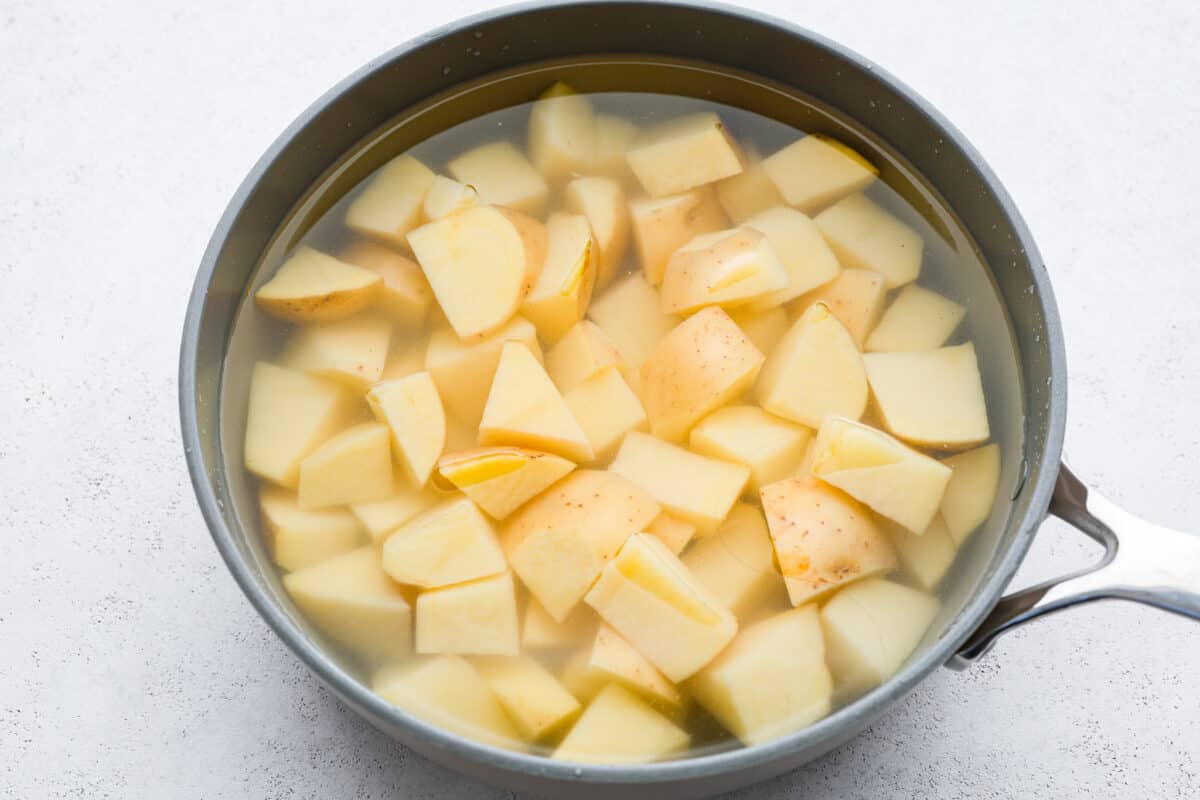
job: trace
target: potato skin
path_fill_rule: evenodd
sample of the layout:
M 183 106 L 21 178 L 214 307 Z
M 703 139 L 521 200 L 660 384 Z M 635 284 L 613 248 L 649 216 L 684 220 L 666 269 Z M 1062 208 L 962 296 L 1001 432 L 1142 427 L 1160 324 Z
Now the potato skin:
M 380 284 L 372 284 L 365 287 L 328 293 L 323 295 L 301 297 L 279 298 L 264 297 L 260 294 L 255 296 L 256 303 L 264 311 L 278 318 L 293 322 L 319 322 L 340 320 L 351 316 L 371 306 L 377 298 Z

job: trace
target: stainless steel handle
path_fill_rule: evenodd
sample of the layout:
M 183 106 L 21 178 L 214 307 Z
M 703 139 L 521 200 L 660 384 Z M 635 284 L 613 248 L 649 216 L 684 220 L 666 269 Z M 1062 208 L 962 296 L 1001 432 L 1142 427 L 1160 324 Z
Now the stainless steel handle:
M 1002 598 L 989 615 L 946 665 L 962 670 L 985 654 L 1001 634 L 1052 612 L 1093 600 L 1115 598 L 1137 601 L 1200 620 L 1200 537 L 1152 524 L 1129 513 L 1084 484 L 1063 463 L 1048 510 L 1104 546 L 1106 554 L 1090 568 L 1013 593 Z

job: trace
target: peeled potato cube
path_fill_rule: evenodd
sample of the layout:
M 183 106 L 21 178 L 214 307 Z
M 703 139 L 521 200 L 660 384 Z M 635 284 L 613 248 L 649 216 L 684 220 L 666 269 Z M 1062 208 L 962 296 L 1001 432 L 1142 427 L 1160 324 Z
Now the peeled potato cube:
M 431 489 L 420 490 L 404 482 L 396 481 L 391 495 L 384 499 L 352 504 L 349 509 L 370 535 L 373 542 L 378 545 L 382 544 L 388 536 L 414 517 L 434 504 L 438 498 L 438 493 Z
M 666 122 L 644 132 L 631 146 L 626 154 L 627 163 L 649 195 L 657 197 L 678 193 L 740 173 L 743 167 L 740 155 L 718 116 L 711 112 L 701 112 Z
M 587 171 L 598 174 L 624 180 L 631 176 L 626 157 L 627 151 L 640 134 L 638 126 L 629 120 L 613 115 L 600 113 L 595 116 L 595 144 L 592 164 Z
M 811 476 L 786 479 L 764 487 L 761 496 L 779 569 L 783 575 L 792 605 L 797 606 L 818 598 L 852 581 L 892 571 L 896 565 L 896 555 L 889 541 L 875 524 L 868 509 L 847 495 Z
M 504 343 L 510 341 L 521 342 L 540 361 L 542 357 L 534 326 L 524 318 L 515 317 L 491 335 L 478 341 L 467 343 L 461 342 L 451 331 L 435 331 L 431 336 L 425 355 L 424 367 L 432 376 L 447 410 L 465 427 L 473 429 L 478 427 Z
M 866 270 L 848 269 L 840 272 L 835 279 L 807 295 L 798 302 L 806 308 L 816 303 L 823 303 L 839 320 L 850 334 L 856 346 L 861 350 L 867 337 L 875 327 L 883 310 L 887 292 L 886 283 L 882 275 Z
M 408 327 L 418 327 L 424 320 L 433 298 L 431 290 L 418 264 L 397 251 L 370 241 L 357 241 L 339 253 L 342 260 L 378 274 L 382 280 L 378 303 L 379 307 L 395 322 Z
M 787 282 L 783 287 L 751 302 L 752 307 L 762 309 L 780 305 L 832 280 L 838 275 L 839 264 L 815 223 L 808 216 L 786 206 L 779 205 L 765 209 L 745 221 L 744 226 L 762 233 L 779 258 L 787 276 Z
M 507 571 L 497 575 L 425 591 L 417 597 L 415 618 L 416 624 L 416 652 L 423 654 L 517 655 L 519 651 L 519 625 L 515 588 L 512 573 Z
M 595 116 L 590 99 L 559 82 L 533 103 L 530 111 L 528 147 L 532 164 L 546 180 L 555 182 L 572 173 L 586 170 L 593 160 L 595 145 Z M 560 91 L 558 87 L 565 87 L 566 91 Z
M 784 199 L 764 168 L 761 160 L 754 158 L 748 163 L 743 172 L 717 182 L 715 188 L 717 198 L 725 212 L 734 223 L 740 224 L 767 209 L 784 204 Z
M 808 605 L 775 615 L 744 630 L 718 658 L 690 681 L 689 686 L 699 703 L 747 745 L 761 744 L 800 730 L 828 714 L 832 707 L 833 680 L 825 663 L 825 645 L 816 606 Z
M 969 342 L 961 345 L 923 352 L 869 353 L 863 359 L 873 395 L 885 424 L 891 433 L 909 442 L 932 447 L 963 447 L 981 443 L 989 438 L 990 432 L 980 373 L 973 344 Z
M 680 558 L 698 582 L 705 586 L 720 603 L 742 618 L 762 607 L 775 594 L 782 595 L 783 581 L 775 567 L 771 541 L 762 511 L 747 503 L 737 503 L 730 511 L 728 516 L 716 532 L 696 542 Z
M 910 656 L 936 616 L 939 606 L 938 600 L 931 595 L 879 578 L 870 578 L 847 586 L 821 607 L 820 615 L 826 646 L 826 659 L 841 695 L 852 695 L 881 684 L 892 676 Z
M 567 459 L 545 452 L 514 447 L 493 447 L 476 449 L 446 455 L 438 463 L 438 472 L 495 519 L 502 520 L 526 502 L 575 469 L 575 464 Z
M 761 310 L 756 310 L 749 306 L 743 306 L 738 308 L 728 309 L 727 313 L 760 352 L 768 353 L 773 350 L 790 326 L 787 315 L 782 307 L 776 306 Z
M 375 301 L 383 282 L 379 274 L 307 247 L 301 247 L 282 264 L 271 279 L 261 286 L 255 294 L 255 301 L 264 311 L 281 318 L 298 322 L 328 321 L 348 317 L 369 306 Z
M 966 313 L 966 308 L 937 293 L 911 283 L 902 289 L 884 313 L 866 341 L 867 351 L 890 352 L 931 350 L 942 346 L 956 330 Z
M 405 235 L 419 224 L 426 193 L 435 179 L 435 174 L 413 156 L 402 155 L 393 159 L 373 174 L 365 188 L 351 203 L 346 212 L 346 223 L 349 228 L 363 235 L 397 246 L 405 247 Z
M 861 156 L 841 143 L 821 135 L 807 135 L 764 160 L 763 168 L 789 204 L 806 213 L 812 213 L 851 193 L 861 191 L 874 181 L 879 171 Z
M 663 198 L 649 198 L 632 201 L 629 206 L 630 219 L 641 266 L 647 280 L 654 285 L 661 283 L 669 259 L 675 251 L 699 235 L 726 229 L 727 221 L 712 189 L 708 187 L 702 187 L 688 192 Z
M 457 656 L 441 656 L 417 662 L 400 664 L 379 671 L 372 683 L 372 690 L 382 698 L 421 719 L 445 730 L 488 744 L 510 748 L 521 746 L 521 737 L 499 700 L 473 665 L 465 659 Z
M 629 537 L 617 555 L 604 569 L 585 599 L 613 629 L 671 680 L 677 682 L 689 677 L 713 659 L 737 633 L 737 622 L 732 613 L 719 602 L 659 540 L 650 534 L 639 533 Z
M 598 251 L 596 255 L 597 287 L 602 287 L 608 284 L 617 273 L 628 245 L 630 230 L 629 212 L 624 192 L 619 182 L 607 177 L 582 177 L 571 181 L 565 188 L 564 198 L 568 209 L 573 213 L 584 215 L 588 220 Z
M 926 530 L 939 508 L 952 470 L 940 462 L 912 449 L 885 433 L 858 422 L 841 417 L 830 417 L 822 425 L 806 459 L 813 475 L 845 492 L 882 515 L 918 534 Z
M 390 495 L 393 487 L 391 454 L 388 427 L 377 423 L 364 423 L 348 429 L 328 440 L 301 462 L 298 495 L 300 507 L 307 510 L 383 499 Z
M 506 140 L 478 146 L 448 162 L 447 168 L 453 177 L 460 182 L 474 187 L 482 203 L 502 206 L 535 215 L 540 213 L 546 202 L 549 190 L 545 180 L 519 149 Z
M 365 546 L 290 573 L 283 578 L 284 588 L 304 616 L 328 638 L 359 656 L 373 662 L 407 656 L 411 650 L 412 611 L 400 588 L 383 573 L 378 550 L 372 546 Z
M 609 626 L 601 624 L 596 634 L 588 658 L 587 667 L 603 682 L 616 682 L 637 693 L 653 704 L 672 712 L 678 712 L 685 702 L 680 690 L 631 645 Z
M 547 354 L 545 361 L 547 372 L 561 392 L 566 393 L 608 367 L 626 368 L 625 363 L 615 346 L 605 333 L 594 323 L 589 320 L 582 320 L 570 329 Z
M 952 469 L 952 474 L 946 487 L 940 510 L 948 532 L 958 546 L 990 517 L 995 500 L 1000 475 L 1001 457 L 999 445 L 990 444 L 943 459 L 942 463 Z
M 750 488 L 754 490 L 795 473 L 802 462 L 813 433 L 809 429 L 767 413 L 754 406 L 726 406 L 705 417 L 691 432 L 689 442 L 692 450 L 700 454 L 744 465 L 751 470 Z
M 579 462 L 592 460 L 594 454 L 586 436 L 555 386 L 529 348 L 517 342 L 506 342 L 503 347 L 479 428 L 479 444 L 484 445 L 519 445 L 554 453 Z
M 509 519 L 502 537 L 503 548 L 513 569 L 553 619 L 562 622 L 576 606 L 594 582 L 604 566 L 618 551 L 629 536 L 643 529 L 660 513 L 660 508 L 651 496 L 629 481 L 611 472 L 588 470 L 577 470 L 528 503 Z
M 953 563 L 957 553 L 957 544 L 947 528 L 940 513 L 923 533 L 915 534 L 901 526 L 889 522 L 886 531 L 896 551 L 900 564 L 905 572 L 919 588 L 931 592 L 935 590 Z
M 299 508 L 296 497 L 293 493 L 271 487 L 264 487 L 260 494 L 260 506 L 274 562 L 285 571 L 298 570 L 355 548 L 363 542 L 364 532 L 355 517 L 345 510 L 306 511 Z
M 682 753 L 690 743 L 690 736 L 625 688 L 614 684 L 604 689 L 589 705 L 552 755 L 553 759 L 585 763 L 616 764 L 649 763 Z
M 685 549 L 696 533 L 696 526 L 692 523 L 677 518 L 662 512 L 644 531 L 657 537 L 673 554 L 678 555 Z
M 547 255 L 539 277 L 521 306 L 521 314 L 534 324 L 542 338 L 552 342 L 557 341 L 574 325 L 582 319 L 590 301 L 597 274 L 596 248 L 587 219 L 580 215 L 553 214 L 546 223 L 547 241 Z
M 535 660 L 527 656 L 507 657 L 501 655 L 475 658 L 475 666 L 485 681 L 525 738 L 534 741 L 544 738 L 571 720 L 581 710 L 581 705 L 554 676 Z
M 868 270 L 882 274 L 889 289 L 904 285 L 916 279 L 920 272 L 924 242 L 919 233 L 863 195 L 854 193 L 820 213 L 814 220 L 843 267 Z
M 478 193 L 474 187 L 438 174 L 434 179 L 425 196 L 423 207 L 423 216 L 426 221 L 436 220 L 478 203 Z
M 663 310 L 668 313 L 687 314 L 710 305 L 737 306 L 765 296 L 787 285 L 788 277 L 781 262 L 765 236 L 749 227 L 703 234 L 676 251 L 669 259 L 660 291 Z
M 287 488 L 295 489 L 298 484 L 300 462 L 341 427 L 348 414 L 350 404 L 348 394 L 336 384 L 307 374 L 260 361 L 254 367 L 250 383 L 244 453 L 244 461 L 247 471 Z
M 593 300 L 588 312 L 590 319 L 604 332 L 628 365 L 634 369 L 640 368 L 662 338 L 676 326 L 679 318 L 661 311 L 658 293 L 641 275 L 636 274 L 624 279 Z
M 865 411 L 868 398 L 868 385 L 862 358 L 849 332 L 824 304 L 818 302 L 804 312 L 784 336 L 764 364 L 756 386 L 756 397 L 766 411 L 813 428 L 818 427 L 828 414 L 837 414 L 856 419 Z
M 565 394 L 565 402 L 582 429 L 592 449 L 596 460 L 602 460 L 611 456 L 629 431 L 641 429 L 645 426 L 647 418 L 641 402 L 616 368 L 608 368 L 592 376 Z
M 344 381 L 356 388 L 364 389 L 379 380 L 386 362 L 393 327 L 388 320 L 373 316 L 360 316 L 334 322 L 316 323 L 303 327 L 293 335 L 281 359 L 290 368 L 303 370 L 318 376 Z
M 521 629 L 521 646 L 528 650 L 542 650 L 557 651 L 580 647 L 591 641 L 599 619 L 592 610 L 585 606 L 579 606 L 561 622 L 555 620 L 535 598 L 530 598 L 527 603 Z
M 440 587 L 498 574 L 506 570 L 507 565 L 491 524 L 470 499 L 461 497 L 440 504 L 420 514 L 402 525 L 385 540 L 383 547 L 383 568 L 390 577 L 400 583 L 428 589 Z
M 752 386 L 765 359 L 724 310 L 717 308 L 706 308 L 681 323 L 661 340 L 641 369 L 642 394 L 652 433 L 670 440 L 679 440 L 705 415 L 736 398 Z
M 439 393 L 429 372 L 419 372 L 405 378 L 376 384 L 367 394 L 367 400 L 378 421 L 385 423 L 390 431 L 394 450 L 408 477 L 419 487 L 424 486 L 443 451 L 446 438 L 446 420 Z
M 749 470 L 743 466 L 698 455 L 649 435 L 631 431 L 626 437 L 609 469 L 614 473 L 625 477 L 645 490 L 673 515 L 694 524 L 702 535 L 716 530 L 742 492 L 749 478 Z

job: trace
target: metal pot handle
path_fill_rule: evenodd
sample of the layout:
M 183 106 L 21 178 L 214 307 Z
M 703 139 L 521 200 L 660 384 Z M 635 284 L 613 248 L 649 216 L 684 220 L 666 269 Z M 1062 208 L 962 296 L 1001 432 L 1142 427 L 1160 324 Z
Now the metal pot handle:
M 1107 598 L 1119 598 L 1140 602 L 1200 620 L 1200 537 L 1153 524 L 1129 513 L 1080 481 L 1063 463 L 1060 469 L 1048 511 L 1105 546 L 1104 556 L 1092 567 L 1004 596 L 946 666 L 962 670 L 983 656 L 1003 633 L 1052 612 L 1086 602 Z

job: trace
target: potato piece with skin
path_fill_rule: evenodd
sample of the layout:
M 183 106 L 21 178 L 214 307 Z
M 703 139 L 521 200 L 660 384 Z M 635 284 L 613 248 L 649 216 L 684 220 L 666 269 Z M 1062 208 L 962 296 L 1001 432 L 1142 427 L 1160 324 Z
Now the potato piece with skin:
M 570 329 L 547 354 L 545 361 L 547 372 L 561 392 L 566 393 L 608 367 L 627 369 L 627 365 L 610 339 L 597 325 L 589 320 L 582 320 Z
M 705 535 L 716 530 L 742 492 L 749 478 L 749 470 L 743 466 L 702 456 L 640 432 L 631 432 L 626 436 L 609 470 L 625 477 L 645 490 L 673 515 L 694 524 L 700 534 Z
M 331 321 L 348 317 L 368 307 L 375 302 L 383 283 L 381 275 L 356 265 L 330 256 L 308 247 L 300 247 L 281 265 L 272 278 L 256 290 L 255 299 L 259 307 L 272 315 L 286 320 L 300 322 Z
M 896 555 L 889 541 L 875 524 L 868 509 L 847 495 L 811 476 L 786 479 L 764 487 L 761 492 L 762 503 L 780 571 L 783 575 L 792 605 L 798 606 L 823 596 L 846 584 L 866 577 L 888 573 L 896 567 Z
M 995 500 L 1000 477 L 1001 455 L 999 446 L 993 443 L 946 458 L 941 462 L 953 471 L 945 490 L 940 509 L 948 532 L 957 545 L 961 545 L 990 516 Z
M 531 597 L 527 602 L 522 624 L 521 647 L 527 650 L 539 650 L 558 651 L 582 647 L 592 640 L 599 621 L 597 615 L 588 606 L 579 605 L 563 622 L 555 621 L 536 599 Z
M 748 154 L 747 164 L 743 172 L 717 182 L 715 188 L 717 198 L 725 212 L 734 223 L 739 224 L 770 208 L 784 204 L 784 199 L 771 179 L 756 154 Z
M 575 469 L 575 464 L 567 459 L 545 452 L 514 447 L 492 447 L 447 454 L 438 461 L 438 472 L 495 519 L 502 520 L 526 502 Z
M 373 543 L 379 545 L 383 544 L 387 537 L 401 526 L 436 503 L 438 499 L 438 493 L 430 488 L 420 490 L 405 481 L 394 481 L 394 487 L 391 495 L 385 499 L 353 504 L 349 507 L 351 512 L 368 532 Z
M 816 216 L 814 221 L 844 268 L 870 270 L 884 275 L 888 290 L 917 280 L 920 272 L 923 250 L 923 240 L 918 232 L 860 193 L 845 198 Z
M 494 333 L 479 341 L 463 343 L 450 331 L 436 331 L 431 335 L 425 354 L 424 367 L 432 376 L 447 410 L 462 426 L 473 429 L 478 427 L 504 343 L 512 340 L 525 345 L 539 362 L 543 357 L 533 325 L 522 317 L 515 317 Z
M 608 471 L 577 470 L 528 503 L 509 519 L 502 535 L 502 546 L 513 569 L 553 619 L 561 622 L 566 619 L 628 537 L 644 528 L 660 513 L 660 507 L 650 495 L 625 478 Z
M 640 130 L 636 124 L 624 118 L 610 114 L 598 113 L 595 117 L 595 124 L 593 160 L 587 172 L 627 181 L 633 178 L 626 159 L 626 152 L 640 134 Z
M 685 193 L 657 199 L 647 198 L 632 201 L 629 206 L 631 225 L 641 266 L 647 280 L 654 285 L 661 283 L 669 259 L 676 250 L 699 235 L 726 229 L 727 220 L 711 187 L 702 187 Z
M 806 213 L 812 213 L 851 193 L 861 191 L 874 181 L 879 171 L 861 156 L 840 142 L 821 135 L 807 135 L 767 158 L 763 163 L 764 169 L 789 204 Z
M 604 460 L 611 456 L 629 431 L 643 429 L 648 418 L 638 397 L 627 384 L 617 369 L 610 367 L 592 376 L 565 394 L 563 399 L 583 431 L 594 453 L 594 460 Z
M 416 599 L 416 651 L 421 654 L 465 654 L 514 656 L 519 654 L 519 623 L 514 580 L 511 571 L 500 574 L 422 592 Z
M 862 358 L 849 332 L 824 304 L 816 303 L 803 313 L 784 336 L 763 366 L 756 388 L 757 399 L 766 411 L 813 428 L 817 428 L 828 415 L 835 414 L 857 419 L 864 413 L 868 398 L 868 385 Z
M 411 650 L 412 610 L 402 591 L 383 573 L 379 553 L 375 547 L 368 545 L 300 569 L 283 577 L 284 588 L 304 616 L 329 639 L 371 663 L 408 656 Z
M 939 603 L 933 596 L 880 578 L 870 578 L 851 585 L 840 591 L 821 608 L 820 614 L 826 647 L 826 660 L 834 677 L 839 696 L 851 696 L 881 684 L 895 674 L 915 649 L 937 614 Z
M 527 656 L 508 657 L 504 656 L 475 657 L 474 663 L 478 671 L 525 738 L 534 741 L 545 738 L 572 720 L 581 709 L 581 705 L 554 676 L 535 660 Z
M 301 508 L 307 510 L 385 499 L 391 494 L 393 483 L 390 439 L 387 426 L 377 423 L 364 423 L 352 427 L 328 440 L 301 462 L 298 489 L 298 500 Z
M 626 154 L 627 162 L 647 193 L 654 198 L 683 192 L 740 173 L 743 168 L 741 156 L 718 116 L 711 112 L 700 112 L 662 123 L 644 132 L 630 147 Z
M 983 443 L 991 436 L 980 374 L 973 344 L 969 343 L 930 351 L 906 353 L 869 353 L 863 359 L 872 392 L 885 425 L 892 434 L 906 441 L 925 446 L 959 448 Z
M 783 287 L 751 302 L 752 307 L 758 309 L 771 308 L 785 303 L 832 280 L 838 275 L 839 264 L 815 223 L 799 211 L 780 205 L 766 209 L 745 221 L 744 227 L 760 231 L 778 256 L 787 275 L 787 282 Z
M 386 362 L 392 331 L 392 324 L 382 317 L 369 315 L 354 317 L 334 322 L 316 323 L 303 327 L 292 336 L 281 357 L 282 363 L 293 369 L 298 369 L 312 374 L 345 382 L 356 389 L 364 389 L 379 380 Z
M 521 314 L 534 324 L 542 338 L 550 342 L 556 342 L 574 325 L 582 319 L 590 301 L 597 274 L 597 259 L 596 248 L 587 219 L 580 215 L 553 214 L 546 223 L 547 245 L 546 259 L 536 282 L 521 306 Z
M 772 545 L 763 513 L 756 507 L 746 503 L 737 503 L 716 532 L 696 542 L 681 558 L 696 580 L 706 587 L 718 601 L 742 618 L 767 605 L 774 597 L 783 595 L 784 581 L 775 567 Z
M 338 256 L 344 261 L 376 273 L 383 279 L 378 298 L 378 306 L 394 322 L 406 327 L 417 327 L 423 323 L 433 299 L 432 292 L 418 264 L 399 252 L 371 241 L 360 240 L 343 249 Z
M 531 162 L 547 181 L 556 182 L 573 173 L 585 171 L 593 161 L 595 149 L 595 114 L 589 97 L 577 93 L 565 83 L 558 82 L 543 93 L 530 109 L 528 147 Z
M 761 487 L 795 473 L 801 464 L 812 435 L 812 430 L 767 413 L 755 406 L 726 406 L 705 417 L 691 432 L 689 441 L 691 449 L 700 454 L 744 465 L 750 469 L 751 479 L 748 487 L 755 492 Z
M 602 683 L 616 682 L 637 693 L 652 704 L 672 713 L 678 713 L 685 704 L 685 699 L 680 690 L 630 644 L 608 625 L 601 624 L 595 636 L 587 661 L 588 668 Z
M 356 232 L 394 246 L 406 247 L 405 235 L 420 223 L 425 196 L 436 176 L 422 163 L 410 155 L 402 155 L 393 159 L 373 174 L 363 191 L 352 201 L 346 212 L 346 225 Z
M 630 537 L 613 560 L 608 564 L 584 599 L 609 625 L 669 679 L 676 682 L 687 678 L 712 660 L 736 634 L 737 622 L 732 613 L 720 603 L 658 539 L 649 534 L 639 533 Z
M 933 593 L 952 565 L 957 553 L 958 546 L 939 513 L 923 534 L 915 534 L 896 523 L 886 522 L 885 530 L 893 545 L 904 573 L 921 589 Z
M 797 305 L 805 309 L 816 303 L 823 303 L 842 323 L 858 348 L 862 350 L 866 339 L 878 322 L 886 301 L 886 282 L 880 274 L 866 270 L 848 269 L 840 272 L 835 279 L 798 300 Z
M 679 555 L 687 546 L 696 534 L 696 526 L 692 523 L 677 518 L 667 513 L 662 513 L 646 528 L 646 532 L 655 536 L 675 555 Z
M 423 216 L 426 221 L 436 220 L 468 207 L 475 205 L 479 202 L 478 193 L 474 187 L 438 174 L 431 184 L 426 194 L 423 205 Z
M 937 293 L 911 283 L 902 289 L 886 310 L 866 341 L 866 350 L 876 352 L 922 351 L 941 347 L 955 331 L 966 313 L 966 308 Z
M 342 509 L 307 511 L 300 509 L 293 493 L 274 487 L 264 486 L 260 493 L 260 507 L 273 561 L 284 571 L 298 570 L 353 549 L 362 544 L 365 538 L 363 528 L 352 514 Z
M 634 274 L 618 282 L 593 301 L 587 315 L 608 337 L 631 369 L 639 369 L 658 344 L 679 323 L 679 318 L 661 311 L 658 293 L 642 275 Z
M 447 169 L 457 181 L 474 187 L 481 203 L 507 207 L 532 215 L 540 214 L 548 198 L 549 188 L 545 180 L 519 149 L 508 141 L 498 141 L 477 147 L 448 162 Z
M 676 251 L 669 259 L 660 290 L 662 308 L 666 313 L 689 314 L 707 306 L 718 305 L 734 307 L 762 298 L 787 285 L 788 277 L 779 258 L 764 235 L 752 228 L 740 228 L 700 235 Z
M 689 687 L 701 705 L 747 745 L 761 744 L 800 730 L 828 714 L 832 707 L 833 679 L 825 663 L 825 646 L 817 609 L 812 604 L 775 615 L 744 630 L 718 658 L 689 682 Z
M 722 308 L 706 308 L 681 323 L 662 339 L 641 368 L 642 396 L 652 432 L 665 439 L 677 441 L 685 436 L 690 428 L 705 415 L 736 398 L 752 386 L 765 359 Z
M 598 251 L 596 255 L 597 265 L 596 287 L 603 287 L 609 284 L 618 271 L 627 248 L 630 234 L 629 210 L 624 192 L 619 182 L 610 178 L 600 177 L 582 177 L 571 181 L 565 188 L 564 198 L 567 209 L 573 213 L 584 215 L 588 220 Z
M 443 451 L 446 439 L 446 418 L 436 386 L 429 373 L 423 371 L 401 379 L 378 383 L 367 393 L 367 400 L 377 420 L 387 425 L 391 435 L 393 449 L 407 476 L 419 487 L 424 486 Z
M 498 574 L 508 569 L 492 525 L 469 498 L 460 497 L 442 503 L 418 515 L 402 525 L 387 538 L 383 545 L 383 568 L 392 579 L 400 583 L 427 589 L 450 585 Z
M 690 736 L 627 689 L 614 684 L 607 687 L 592 701 L 552 755 L 553 759 L 584 763 L 617 764 L 651 763 L 683 752 L 689 746 Z

